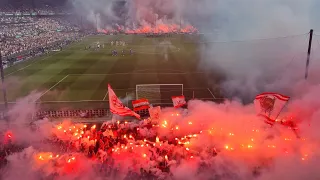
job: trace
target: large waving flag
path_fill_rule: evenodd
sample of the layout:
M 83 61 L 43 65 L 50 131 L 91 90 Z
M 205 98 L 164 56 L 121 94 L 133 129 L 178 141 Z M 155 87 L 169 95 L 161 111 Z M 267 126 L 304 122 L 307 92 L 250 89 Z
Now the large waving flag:
M 179 96 L 173 96 L 172 99 L 173 104 L 175 108 L 178 108 L 184 106 L 186 103 L 185 96 L 183 95 Z
M 272 125 L 277 119 L 284 107 L 287 103 L 289 101 L 290 97 L 277 93 L 273 93 L 268 92 L 264 93 L 257 95 L 254 101 L 256 108 L 258 112 L 258 115 L 263 117 L 266 119 L 266 123 Z
M 137 114 L 127 107 L 123 105 L 123 104 L 116 95 L 115 93 L 109 84 L 108 85 L 108 91 L 109 97 L 110 111 L 114 114 L 116 114 L 122 116 L 134 116 L 139 119 L 140 119 L 140 115 Z
M 299 138 L 300 138 L 298 127 L 296 122 L 291 118 L 287 118 L 279 120 L 277 120 L 278 117 L 285 106 L 288 102 L 290 98 L 290 97 L 277 93 L 263 93 L 258 95 L 257 95 L 254 102 L 258 111 L 258 115 L 264 118 L 265 122 L 266 123 L 272 126 L 277 122 L 284 126 L 285 126 L 289 128 L 294 132 L 298 139 Z

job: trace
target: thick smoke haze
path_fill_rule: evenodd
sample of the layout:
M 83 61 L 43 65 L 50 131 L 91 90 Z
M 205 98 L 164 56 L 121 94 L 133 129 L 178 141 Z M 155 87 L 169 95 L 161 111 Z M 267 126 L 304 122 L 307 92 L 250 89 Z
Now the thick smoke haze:
M 222 85 L 224 94 L 230 98 L 235 97 L 246 103 L 251 102 L 255 95 L 264 91 L 274 91 L 289 95 L 293 98 L 285 112 L 297 118 L 303 135 L 315 141 L 319 141 L 319 134 L 317 130 L 320 109 L 319 102 L 316 97 L 319 91 L 320 67 L 318 48 L 319 48 L 319 37 L 314 35 L 308 81 L 304 79 L 309 35 L 309 30 L 314 29 L 316 33 L 320 31 L 320 25 L 318 21 L 320 15 L 317 9 L 319 2 L 315 0 L 297 1 L 286 0 L 278 1 L 264 0 L 260 1 L 250 0 L 243 1 L 225 0 L 187 0 L 157 1 L 146 0 L 142 1 L 131 1 L 126 5 L 129 5 L 130 19 L 140 22 L 151 22 L 147 17 L 168 18 L 177 22 L 181 18 L 197 28 L 207 42 L 201 48 L 202 61 L 198 68 L 220 72 L 225 76 Z M 252 105 L 245 106 L 233 101 L 223 105 L 210 105 L 206 103 L 198 103 L 194 106 L 190 105 L 190 112 L 195 106 L 194 112 L 213 112 L 197 114 L 193 119 L 218 120 L 218 125 L 223 125 L 230 129 L 236 130 L 248 123 L 236 124 L 252 118 L 255 122 L 254 114 Z M 316 179 L 319 175 L 315 168 L 320 162 L 316 159 L 320 154 L 316 151 L 311 161 L 305 164 L 301 162 L 300 157 L 295 156 L 285 157 L 280 156 L 274 159 L 274 166 L 264 172 L 260 179 Z M 194 165 L 186 163 L 175 170 L 175 177 L 180 178 L 192 177 Z M 304 146 L 296 142 L 295 146 Z
M 178 112 L 172 109 L 165 109 L 161 115 L 161 120 L 165 120 L 170 125 L 178 125 L 179 129 L 174 136 L 196 133 L 205 129 L 209 130 L 190 141 L 190 149 L 199 151 L 199 155 L 191 160 L 182 160 L 178 165 L 173 159 L 169 161 L 173 179 L 211 179 L 250 180 L 287 179 L 294 180 L 307 179 L 314 180 L 320 178 L 319 168 L 320 162 L 319 144 L 320 138 L 319 130 L 320 104 L 319 96 L 320 88 L 320 65 L 318 36 L 314 37 L 310 66 L 309 80 L 304 80 L 304 75 L 308 41 L 308 32 L 312 27 L 316 32 L 320 31 L 317 22 L 320 14 L 316 9 L 320 3 L 315 0 L 294 1 L 290 0 L 277 1 L 273 0 L 247 0 L 243 1 L 229 0 L 129 0 L 125 6 L 127 10 L 125 24 L 137 25 L 152 24 L 153 20 L 171 23 L 179 23 L 180 19 L 198 28 L 206 42 L 201 45 L 201 62 L 198 69 L 221 72 L 225 78 L 222 84 L 224 94 L 231 98 L 235 97 L 240 100 L 231 100 L 221 104 L 199 101 L 190 101 L 188 105 L 188 112 Z M 296 139 L 292 131 L 279 125 L 271 129 L 267 128 L 264 122 L 256 117 L 254 106 L 250 103 L 243 106 L 243 102 L 252 102 L 255 95 L 265 91 L 273 91 L 292 96 L 289 104 L 284 110 L 282 116 L 291 116 L 297 122 L 302 139 Z M 57 168 L 49 164 L 38 164 L 32 156 L 41 150 L 31 147 L 8 157 L 9 165 L 3 174 L 5 179 L 13 180 L 28 177 L 35 180 L 39 175 L 39 170 L 43 173 L 50 173 Z M 98 26 L 105 26 L 123 20 L 113 9 L 114 5 L 112 1 L 94 0 L 74 0 L 73 4 L 78 14 L 86 17 L 94 25 L 96 21 L 95 13 L 99 11 Z M 31 132 L 24 125 L 10 128 L 18 142 L 27 142 L 31 146 L 40 146 L 34 141 L 49 137 L 51 132 L 62 139 L 66 137 L 64 133 L 58 134 L 49 122 L 44 121 L 38 125 L 39 133 Z M 29 117 L 36 111 L 37 107 L 29 104 L 38 98 L 39 94 L 33 94 L 23 99 L 10 112 L 10 117 L 15 120 L 16 124 L 30 124 Z M 140 157 L 144 149 L 138 149 L 133 152 L 140 155 L 124 154 L 115 157 L 122 166 L 123 174 L 127 173 L 129 167 L 152 167 L 153 162 L 144 160 Z M 97 179 L 92 169 L 94 163 L 79 155 L 80 164 L 75 176 L 70 176 L 63 174 L 58 179 Z M 143 128 L 140 133 L 146 135 L 160 134 L 162 138 L 170 135 L 169 130 L 164 128 L 149 132 Z M 235 151 L 230 151 L 234 144 L 249 143 L 254 144 L 252 149 L 240 150 L 235 147 Z M 215 147 L 222 149 L 216 157 L 211 156 L 205 149 Z M 258 166 L 262 167 L 260 176 L 252 177 L 252 168 Z M 203 161 L 209 166 L 202 172 L 197 172 Z M 175 153 L 179 153 L 183 149 L 176 147 Z M 48 150 L 47 145 L 42 145 L 40 149 Z M 171 116 L 176 113 L 185 114 L 182 116 Z M 164 148 L 170 148 L 169 144 L 163 144 Z M 274 139 L 268 139 L 269 135 L 274 135 Z M 150 169 L 160 175 L 157 169 Z M 127 101 L 130 95 L 122 100 Z M 212 129 L 214 136 L 209 135 Z M 283 38 L 272 38 L 287 36 Z M 159 156 L 158 160 L 163 158 Z
M 307 52 L 309 30 L 313 29 L 317 32 L 320 26 L 317 22 L 320 15 L 317 9 L 319 2 L 315 0 L 297 1 L 284 0 L 278 1 L 272 1 L 264 0 L 260 1 L 250 0 L 243 1 L 225 0 L 131 0 L 127 0 L 125 4 L 118 5 L 118 11 L 115 5 L 117 1 L 107 1 L 95 0 L 89 1 L 77 0 L 73 3 L 76 11 L 83 15 L 90 14 L 89 19 L 93 24 L 97 23 L 92 16 L 95 12 L 99 13 L 98 28 L 106 28 L 101 25 L 106 23 L 111 28 L 113 23 L 124 21 L 127 26 L 136 27 L 148 24 L 153 25 L 157 22 L 170 24 L 183 22 L 192 25 L 198 29 L 206 43 L 202 48 L 202 62 L 198 68 L 221 72 L 226 77 L 222 85 L 224 94 L 229 97 L 239 97 L 245 102 L 251 101 L 254 96 L 262 91 L 275 91 L 292 94 L 293 87 L 298 83 L 304 83 L 305 64 Z M 316 51 L 319 47 L 318 36 L 314 37 L 310 68 L 310 76 L 309 83 L 316 83 L 319 76 L 318 69 L 320 68 L 319 55 Z M 265 38 L 274 38 L 266 40 L 253 40 Z M 286 38 L 276 38 L 274 37 L 290 36 Z
M 140 23 L 143 21 L 150 23 L 156 20 L 166 19 L 178 22 L 182 19 L 196 26 L 202 32 L 212 33 L 216 29 L 219 33 L 218 37 L 224 40 L 229 40 L 281 36 L 285 36 L 289 34 L 298 34 L 305 33 L 312 28 L 316 29 L 320 26 L 316 24 L 319 14 L 316 7 L 320 4 L 317 0 L 295 1 L 286 0 L 276 1 L 270 1 L 264 0 L 260 1 L 248 0 L 241 2 L 230 0 L 170 0 L 159 0 L 155 1 L 151 0 L 115 0 L 111 1 L 95 0 L 88 1 L 82 0 L 71 1 L 76 11 L 78 10 L 78 14 L 85 17 L 89 14 L 98 13 L 104 17 L 101 21 L 116 20 L 123 16 L 132 23 Z M 91 21 L 95 24 L 95 20 Z

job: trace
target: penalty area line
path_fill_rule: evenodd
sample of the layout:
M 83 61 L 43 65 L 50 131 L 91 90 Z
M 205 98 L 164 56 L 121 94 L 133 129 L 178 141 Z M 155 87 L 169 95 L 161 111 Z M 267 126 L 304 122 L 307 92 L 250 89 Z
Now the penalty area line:
M 36 99 L 38 100 L 43 96 L 50 91 L 55 87 L 69 76 L 69 74 L 64 77 L 50 88 L 39 96 L 40 97 Z
M 108 95 L 108 91 L 107 91 L 103 99 L 103 101 L 105 101 Z
M 207 89 L 214 99 L 217 99 L 214 95 L 212 91 L 208 88 Z
M 25 69 L 34 64 L 36 62 L 32 62 L 34 63 L 31 63 L 28 65 L 19 69 L 8 74 L 3 77 L 7 77 L 15 73 Z
M 38 60 L 33 60 L 35 61 L 31 63 L 26 66 L 23 67 L 4 76 L 4 77 L 8 77 L 9 76 L 25 69 L 31 66 L 32 65 L 44 60 L 48 58 L 53 56 L 53 55 L 61 53 L 63 51 L 61 51 L 57 53 L 52 53 L 52 54 L 45 57 L 41 58 Z

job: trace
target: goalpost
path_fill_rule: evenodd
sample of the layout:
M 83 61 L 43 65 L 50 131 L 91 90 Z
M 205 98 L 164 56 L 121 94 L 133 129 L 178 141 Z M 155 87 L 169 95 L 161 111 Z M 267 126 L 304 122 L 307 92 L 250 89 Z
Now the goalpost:
M 183 95 L 184 90 L 183 88 L 183 84 L 137 84 L 136 87 L 136 99 L 140 99 L 144 98 L 149 100 L 150 103 L 161 103 L 164 101 L 169 102 L 167 101 L 171 101 L 171 96 L 176 96 Z

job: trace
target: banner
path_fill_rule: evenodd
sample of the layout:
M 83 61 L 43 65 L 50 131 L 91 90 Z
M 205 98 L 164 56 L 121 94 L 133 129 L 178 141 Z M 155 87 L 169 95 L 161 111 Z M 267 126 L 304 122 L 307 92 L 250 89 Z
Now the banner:
M 155 107 L 153 107 L 149 108 L 149 114 L 152 120 L 153 119 L 159 119 L 160 117 L 161 111 L 161 107 L 159 106 Z
M 23 56 L 17 56 L 16 59 L 18 60 L 22 60 L 23 58 Z
M 179 96 L 173 96 L 172 99 L 173 104 L 175 108 L 178 108 L 184 106 L 186 104 L 185 97 L 186 96 L 183 95 Z
M 134 111 L 138 111 L 146 109 L 149 109 L 150 105 L 149 101 L 146 99 L 138 99 L 140 100 L 136 100 L 132 101 L 132 106 L 133 104 Z

